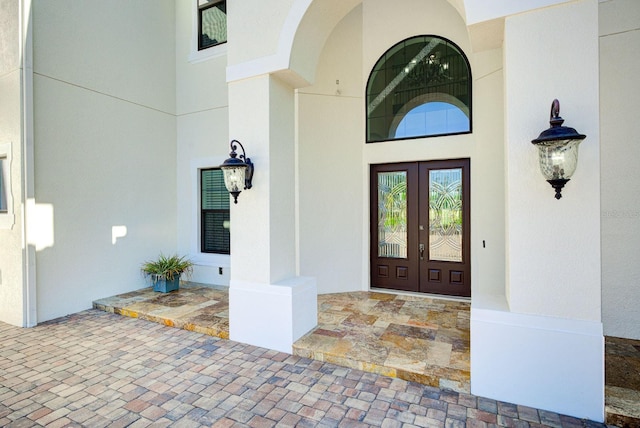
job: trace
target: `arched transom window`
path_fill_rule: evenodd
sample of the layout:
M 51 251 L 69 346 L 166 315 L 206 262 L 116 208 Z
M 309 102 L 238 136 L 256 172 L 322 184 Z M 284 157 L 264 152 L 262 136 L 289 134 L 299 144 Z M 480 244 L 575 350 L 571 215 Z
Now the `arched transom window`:
M 471 74 L 468 60 L 458 46 L 449 40 L 435 36 L 416 36 L 403 41 L 390 48 L 376 63 L 367 83 L 367 142 L 375 142 L 400 139 L 466 133 L 471 132 Z

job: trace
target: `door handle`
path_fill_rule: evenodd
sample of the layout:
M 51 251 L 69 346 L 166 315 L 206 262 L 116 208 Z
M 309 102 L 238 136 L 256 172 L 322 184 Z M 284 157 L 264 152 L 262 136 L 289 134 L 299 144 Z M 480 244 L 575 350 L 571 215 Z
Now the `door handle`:
M 420 260 L 424 260 L 424 257 L 425 245 L 421 243 L 420 245 L 419 243 L 419 254 Z

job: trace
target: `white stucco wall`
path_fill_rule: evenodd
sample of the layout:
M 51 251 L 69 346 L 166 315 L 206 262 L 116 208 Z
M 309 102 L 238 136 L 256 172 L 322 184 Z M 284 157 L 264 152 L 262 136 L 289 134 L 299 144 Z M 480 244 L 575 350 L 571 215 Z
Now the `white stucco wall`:
M 597 1 L 583 1 L 571 6 L 563 5 L 511 17 L 505 22 L 505 54 L 507 118 L 506 142 L 508 166 L 507 181 L 509 300 L 511 310 L 516 312 L 595 321 L 600 321 L 600 183 L 598 87 L 599 71 L 594 59 L 598 57 Z M 554 199 L 554 192 L 539 171 L 537 149 L 529 142 L 549 127 L 549 110 L 554 97 L 560 100 L 560 114 L 565 120 L 565 124 L 587 135 L 579 150 L 579 163 L 573 179 L 564 187 L 561 200 Z M 537 43 L 530 42 L 534 34 Z
M 488 296 L 472 300 L 471 321 L 471 393 L 599 421 L 604 420 L 604 343 L 601 319 L 600 280 L 600 170 L 598 65 L 593 61 L 598 55 L 598 0 L 583 0 L 506 17 L 504 30 L 506 209 L 507 214 L 506 243 L 507 299 Z M 539 172 L 537 149 L 529 142 L 548 126 L 550 105 L 554 97 L 559 99 L 565 124 L 588 135 L 580 148 L 580 159 L 576 173 L 564 189 L 560 200 L 554 199 L 554 191 Z
M 247 151 L 255 166 L 252 189 L 241 192 L 237 204 L 232 204 L 231 211 L 232 224 L 241 225 L 232 231 L 231 254 L 231 274 L 229 297 L 230 339 L 287 352 L 292 352 L 292 343 L 317 324 L 317 291 L 314 278 L 299 277 L 296 264 L 295 125 L 294 92 L 291 86 L 274 76 L 266 74 L 230 83 L 229 90 L 230 107 L 229 124 L 230 133 L 246 143 Z M 261 320 L 269 319 L 269 323 L 256 323 L 256 319 Z
M 487 296 L 505 296 L 505 205 L 504 134 L 504 73 L 502 65 L 502 48 L 473 53 L 472 70 L 474 74 L 474 134 L 476 138 L 471 157 L 472 194 L 471 207 L 472 271 L 472 299 Z
M 572 0 L 535 0 L 519 1 L 515 2 L 510 0 L 460 0 L 464 5 L 464 9 L 466 17 L 466 22 L 470 25 L 477 23 L 513 15 L 530 10 L 561 4 Z M 449 0 L 454 4 L 458 3 L 458 0 Z
M 318 293 L 340 292 L 363 289 L 362 255 L 364 238 L 361 224 L 364 214 L 362 184 L 362 158 L 364 131 L 362 120 L 362 8 L 358 7 L 345 17 L 331 34 L 319 59 L 315 85 L 297 90 L 298 133 L 297 140 L 299 186 L 298 190 L 299 208 L 299 268 L 302 275 L 317 277 Z
M 233 46 L 229 45 L 229 66 L 273 55 L 277 52 L 281 31 L 293 3 L 311 3 L 307 0 L 280 0 L 276 2 L 269 2 L 254 0 L 241 2 L 243 3 L 228 2 L 228 39 L 234 41 Z
M 7 214 L 0 214 L 0 321 L 20 326 L 24 323 L 23 267 L 21 202 L 22 196 L 22 167 L 21 104 L 21 58 L 19 52 L 20 29 L 19 24 L 19 0 L 0 0 L 0 156 L 11 160 L 5 175 L 9 178 L 10 188 L 5 189 L 12 200 L 12 206 Z
M 227 62 L 227 44 L 205 50 L 213 56 L 201 62 L 190 62 L 189 58 L 193 55 L 192 37 L 195 30 L 193 17 L 196 1 L 176 1 L 176 62 L 177 184 L 177 219 L 178 253 L 187 255 L 195 264 L 191 280 L 197 282 L 222 285 L 228 285 L 230 274 L 230 256 L 200 253 L 199 169 L 219 166 L 228 157 L 229 151 L 228 112 L 228 93 L 225 73 Z
M 20 17 L 19 0 L 0 0 L 0 23 L 2 24 L 0 28 L 0 40 L 2 40 L 0 47 L 0 76 L 3 76 L 12 71 L 17 70 L 20 66 L 20 57 L 19 53 L 20 45 L 20 30 L 19 21 Z
M 292 88 L 276 77 L 267 74 L 231 83 L 229 88 L 230 106 L 229 130 L 233 137 L 245 142 L 245 148 L 254 165 L 253 188 L 242 192 L 238 199 L 238 204 L 231 204 L 231 222 L 238 225 L 231 243 L 232 289 L 234 279 L 255 283 L 272 284 L 296 276 L 295 232 L 295 157 L 294 134 L 294 93 Z
M 69 0 L 53 2 L 34 1 L 34 74 L 36 199 L 37 255 L 37 272 L 38 322 L 91 307 L 92 300 L 147 286 L 139 271 L 140 264 L 161 252 L 174 253 L 176 246 L 175 4 L 170 0 L 155 1 L 153 9 L 143 2 L 114 1 L 106 2 L 79 2 Z
M 599 3 L 600 19 L 600 89 L 602 204 L 602 315 L 605 335 L 640 339 L 640 264 L 636 261 L 640 250 L 640 200 L 637 196 L 640 192 L 640 172 L 637 167 L 640 151 L 636 140 L 640 132 L 640 122 L 636 119 L 640 108 L 640 85 L 638 78 L 640 71 L 640 59 L 637 54 L 637 48 L 640 44 L 640 2 L 633 0 L 613 0 Z

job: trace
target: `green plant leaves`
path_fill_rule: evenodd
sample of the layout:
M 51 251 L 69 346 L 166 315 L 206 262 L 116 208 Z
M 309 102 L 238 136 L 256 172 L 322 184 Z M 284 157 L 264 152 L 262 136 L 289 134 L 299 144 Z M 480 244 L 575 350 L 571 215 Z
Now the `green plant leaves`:
M 184 273 L 187 276 L 191 274 L 193 269 L 193 263 L 184 256 L 173 255 L 171 256 L 166 256 L 161 253 L 156 260 L 147 261 L 142 264 L 141 269 L 144 274 L 151 277 L 154 282 L 163 278 L 170 281 Z

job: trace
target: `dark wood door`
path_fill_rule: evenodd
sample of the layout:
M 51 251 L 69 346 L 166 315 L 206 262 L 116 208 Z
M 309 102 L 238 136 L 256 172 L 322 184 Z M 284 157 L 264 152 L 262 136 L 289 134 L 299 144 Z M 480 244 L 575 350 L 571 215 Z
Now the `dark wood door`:
M 370 177 L 371 183 L 371 222 L 371 270 L 372 286 L 407 291 L 419 291 L 419 253 L 415 251 L 418 247 L 418 236 L 416 232 L 418 225 L 418 175 L 419 169 L 417 163 L 404 163 L 400 164 L 372 165 Z
M 371 282 L 373 287 L 457 296 L 470 296 L 470 208 L 469 200 L 470 188 L 469 159 L 376 165 L 371 165 L 371 209 Z

